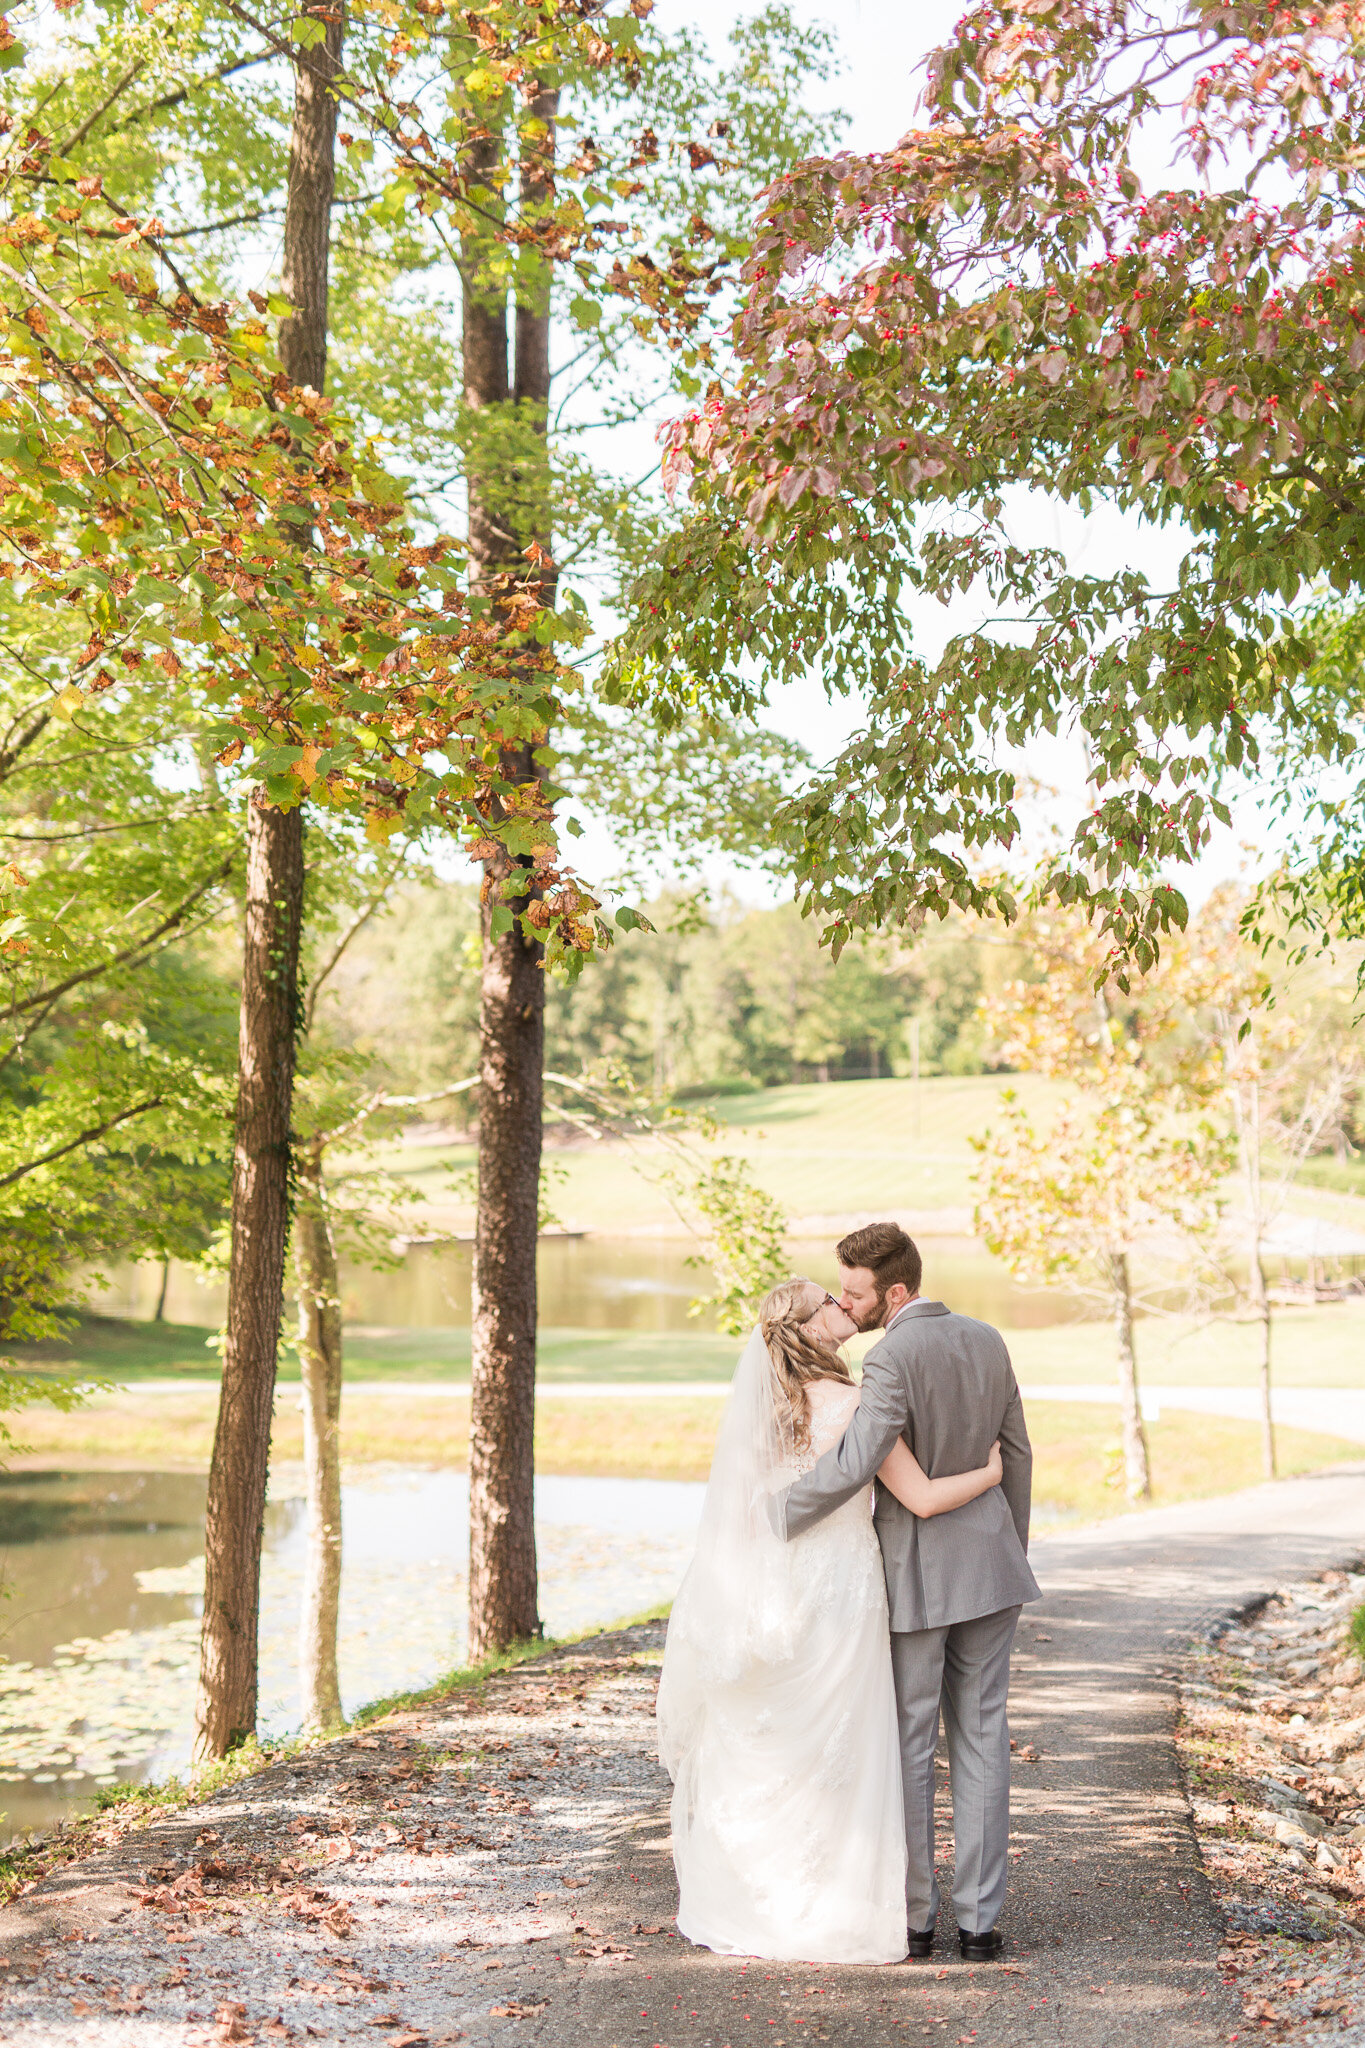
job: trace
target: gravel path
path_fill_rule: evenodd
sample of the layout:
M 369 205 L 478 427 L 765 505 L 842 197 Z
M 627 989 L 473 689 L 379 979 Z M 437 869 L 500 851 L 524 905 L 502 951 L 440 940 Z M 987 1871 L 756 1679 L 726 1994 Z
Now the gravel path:
M 1015 1685 L 1015 1864 L 1005 1965 L 970 1969 L 958 1962 L 946 1920 L 933 1962 L 888 1969 L 741 1964 L 692 1950 L 673 1933 L 665 1781 L 653 1756 L 652 1707 L 663 1629 L 652 1624 L 603 1636 L 270 1769 L 184 1812 L 109 1836 L 100 1853 L 51 1872 L 0 1914 L 0 2042 L 7 2048 L 183 2048 L 214 2042 L 528 2043 L 540 2048 L 795 2048 L 798 2043 L 938 2042 L 1109 2048 L 1122 2042 L 1188 2048 L 1247 2035 L 1239 1997 L 1217 1967 L 1223 1929 L 1203 1872 L 1172 1744 L 1178 1663 L 1193 1637 L 1280 1583 L 1365 1554 L 1365 1466 L 1040 1541 L 1035 1561 L 1048 1596 L 1021 1628 Z

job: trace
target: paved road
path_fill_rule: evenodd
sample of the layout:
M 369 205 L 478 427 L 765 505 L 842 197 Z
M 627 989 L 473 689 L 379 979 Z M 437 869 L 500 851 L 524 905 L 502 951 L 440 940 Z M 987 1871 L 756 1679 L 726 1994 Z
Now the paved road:
M 888 1969 L 745 1964 L 692 1949 L 674 1933 L 666 1784 L 651 1751 L 652 1664 L 662 1631 L 649 1625 L 551 1655 L 491 1683 L 487 1698 L 460 1697 L 398 1715 L 373 1734 L 325 1745 L 126 1840 L 108 1855 L 60 1873 L 0 1917 L 0 1959 L 44 1970 L 7 1996 L 2 2039 L 18 2048 L 184 2048 L 205 2042 L 205 2007 L 224 1992 L 244 2002 L 242 2040 L 375 2041 L 374 2025 L 397 2026 L 404 2042 L 466 2041 L 501 2048 L 792 2048 L 818 2040 L 852 2048 L 930 2041 L 1007 2048 L 1211 2048 L 1239 2030 L 1240 2005 L 1215 1968 L 1221 1933 L 1189 1825 L 1172 1743 L 1176 1661 L 1193 1635 L 1291 1578 L 1365 1555 L 1365 1464 L 1040 1540 L 1034 1558 L 1046 1595 L 1021 1627 L 1014 1698 L 1016 1738 L 1041 1749 L 1041 1762 L 1018 1764 L 1007 1965 L 968 1969 L 958 1961 L 947 1921 L 933 1962 Z M 224 1857 L 278 1852 L 307 1816 L 322 1836 L 350 1820 L 364 1852 L 326 1867 L 327 1888 L 355 1918 L 352 1937 L 340 1942 L 243 1899 L 230 1926 L 219 1911 L 185 1954 L 193 1970 L 187 1987 L 131 1993 L 184 1980 L 158 1974 L 162 1916 L 132 1909 L 128 1882 L 156 1862 L 189 1863 L 199 1831 L 211 1819 Z M 477 1784 L 412 1779 L 412 1756 L 453 1750 L 478 1756 Z M 335 1974 L 352 1964 L 381 1978 L 343 2012 Z M 472 1833 L 502 1826 L 517 1812 L 496 1854 Z
M 1222 1931 L 1202 1871 L 1179 1780 L 1172 1739 L 1175 1661 L 1193 1636 L 1221 1615 L 1254 1602 L 1286 1579 L 1365 1555 L 1365 1464 L 1039 1541 L 1034 1564 L 1046 1595 L 1020 1628 L 1012 1717 L 1017 1741 L 1039 1746 L 1043 1760 L 1017 1766 L 1014 1826 L 1018 1856 L 1006 1921 L 1018 1976 L 958 1963 L 945 1910 L 935 1964 L 906 1966 L 888 2003 L 885 1971 L 821 1972 L 836 1990 L 825 2019 L 826 2039 L 853 2044 L 876 2039 L 974 2041 L 981 2048 L 1203 2048 L 1246 2029 L 1235 1993 L 1222 1985 L 1215 1961 Z M 786 2032 L 768 2025 L 776 1976 L 764 1975 L 763 2025 L 735 2026 L 731 1965 L 674 1952 L 654 1983 L 658 2007 L 696 2010 L 710 2022 L 677 2038 L 736 2048 Z M 665 1828 L 660 1814 L 640 1828 L 637 1870 L 652 1869 L 645 1911 L 664 1915 L 671 1895 Z M 623 2009 L 602 2015 L 601 2042 L 645 2040 Z

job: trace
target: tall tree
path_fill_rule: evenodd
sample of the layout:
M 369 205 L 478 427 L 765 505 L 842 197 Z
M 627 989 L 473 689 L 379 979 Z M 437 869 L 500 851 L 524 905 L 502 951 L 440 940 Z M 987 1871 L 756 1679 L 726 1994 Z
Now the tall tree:
M 1140 970 L 1187 911 L 1174 877 L 1227 814 L 1226 785 L 1277 732 L 1296 733 L 1312 776 L 1357 752 L 1360 696 L 1306 687 L 1316 645 L 1305 605 L 1325 587 L 1358 594 L 1365 572 L 1355 524 L 1365 331 L 1365 262 L 1358 227 L 1365 74 L 1356 9 L 1290 3 L 1272 7 L 981 0 L 928 65 L 926 122 L 880 154 L 811 160 L 765 194 L 735 325 L 738 377 L 675 424 L 668 455 L 674 483 L 690 478 L 694 516 L 642 583 L 618 682 L 623 699 L 671 688 L 686 703 L 700 684 L 743 713 L 776 681 L 818 662 L 830 688 L 864 693 L 866 726 L 790 810 L 807 892 L 837 946 L 852 928 L 965 906 L 1011 913 L 1009 878 L 972 862 L 970 848 L 1010 849 L 1020 834 L 1017 771 L 994 750 L 1067 728 L 1087 743 L 1092 784 L 1046 880 L 1060 902 L 1085 902 Z M 1028 492 L 1089 510 L 1101 499 L 1189 538 L 1177 575 L 1154 588 L 1138 559 L 1079 575 L 1043 534 L 1011 524 Z M 951 599 L 974 589 L 983 623 L 953 634 L 937 661 L 916 654 L 909 594 Z M 1340 860 L 1360 862 L 1359 814 L 1329 786 L 1321 796 Z M 1186 159 L 1144 191 L 1136 152 L 1166 134 Z
M 328 376 L 400 453 L 413 501 L 438 507 L 434 478 L 456 468 L 469 483 L 474 587 L 469 613 L 445 590 L 454 619 L 433 620 L 423 601 L 379 603 L 424 584 L 433 550 L 405 545 L 359 603 L 340 523 L 376 533 L 397 516 L 399 491 L 371 483 L 340 505 L 339 491 L 306 492 L 330 562 L 326 622 L 294 634 L 294 653 L 266 663 L 230 662 L 217 697 L 232 746 L 248 746 L 269 803 L 360 807 L 375 838 L 397 828 L 457 830 L 492 870 L 487 934 L 495 961 L 516 930 L 512 979 L 539 955 L 570 972 L 612 937 L 593 897 L 558 858 L 546 734 L 574 705 L 554 646 L 583 637 L 587 613 L 569 594 L 552 614 L 548 536 L 572 526 L 575 546 L 618 564 L 635 556 L 656 518 L 639 493 L 575 455 L 547 465 L 550 305 L 553 282 L 581 359 L 558 415 L 586 389 L 599 394 L 601 423 L 637 416 L 653 397 L 636 374 L 641 361 L 688 384 L 707 371 L 716 325 L 709 309 L 739 251 L 738 221 L 753 187 L 818 131 L 794 105 L 807 53 L 823 61 L 821 38 L 797 34 L 782 8 L 769 7 L 740 33 L 731 69 L 714 74 L 689 38 L 641 37 L 649 0 L 619 11 L 504 0 L 454 24 L 421 1 L 351 24 L 357 55 L 334 89 L 346 106 L 348 164 L 338 195 L 345 286 Z M 69 32 L 88 41 L 88 77 L 133 75 L 151 45 L 169 76 L 131 109 L 91 89 L 81 115 L 120 188 L 120 218 L 142 209 L 147 250 L 189 290 L 186 273 L 235 282 L 279 200 L 278 62 L 292 53 L 286 35 L 241 0 L 149 26 L 114 7 L 94 10 Z M 470 235 L 487 243 L 479 291 L 501 336 L 502 378 L 469 365 L 464 384 L 488 405 L 454 407 L 440 308 L 452 295 L 434 267 Z M 522 1261 L 495 1342 L 516 1347 L 534 1307 Z M 573 92 L 576 153 L 555 165 L 555 90 Z M 390 295 L 432 271 L 431 317 L 413 319 Z M 532 1096 L 513 1075 L 510 1143 L 528 1135 Z M 530 1527 L 530 1458 L 514 1456 L 503 1472 L 516 1475 L 522 1526 Z M 323 17 L 300 16 L 289 32 L 307 57 L 323 32 Z M 345 440 L 320 430 L 316 444 L 347 469 L 356 461 Z M 511 1271 L 485 1262 L 486 1296 Z M 597 720 L 597 756 L 610 747 L 609 720 Z M 442 116 L 423 128 L 423 106 L 435 99 Z M 525 999 L 507 1013 L 520 1031 Z
M 1039 1128 L 1012 1090 L 1005 1093 L 1003 1122 L 972 1141 L 982 1156 L 977 1217 L 987 1247 L 1014 1270 L 1037 1282 L 1063 1278 L 1104 1301 L 1113 1316 L 1126 1490 L 1131 1500 L 1148 1498 L 1152 1484 L 1138 1386 L 1134 1262 L 1165 1234 L 1206 1263 L 1220 1218 L 1222 1186 L 1236 1153 L 1228 1132 L 1207 1112 L 1219 1089 L 1218 1059 L 1202 1036 L 1187 1042 L 1182 1031 L 1204 985 L 1201 965 L 1169 956 L 1128 1001 L 1115 984 L 1112 960 L 1075 913 L 1035 919 L 1030 931 L 1039 978 L 1007 984 L 984 1005 L 988 1026 L 1011 1066 L 1062 1081 L 1069 1089 L 1050 1124 Z
M 492 841 L 481 899 L 479 1163 L 473 1282 L 470 1468 L 469 1655 L 474 1659 L 540 1631 L 533 1512 L 533 1459 L 545 1011 L 544 949 L 533 921 L 544 896 L 530 857 Z M 513 300 L 510 365 L 507 286 L 491 287 L 503 251 L 469 221 L 462 237 L 465 402 L 476 416 L 512 403 L 529 432 L 528 461 L 542 470 L 550 381 L 550 291 L 547 267 L 538 262 Z M 477 444 L 467 471 L 473 583 L 524 572 L 527 552 L 536 557 L 529 570 L 543 603 L 553 603 L 554 579 L 544 521 L 549 497 L 542 476 L 529 479 L 534 531 L 518 530 L 505 477 L 488 475 L 479 463 Z M 558 89 L 531 85 L 518 167 L 521 219 L 533 234 L 552 195 Z M 537 797 L 542 773 L 535 736 L 503 752 L 499 770 L 508 794 L 494 796 L 495 818 L 505 821 L 522 791 Z M 497 127 L 476 150 L 486 205 L 496 210 L 506 166 Z M 508 920 L 509 899 L 530 915 Z
M 1272 977 L 1240 932 L 1242 903 L 1229 892 L 1221 892 L 1202 910 L 1190 944 L 1194 1025 L 1215 1049 L 1225 1106 L 1236 1147 L 1241 1212 L 1238 1231 L 1236 1293 L 1256 1331 L 1263 1460 L 1266 1477 L 1276 1476 L 1276 1455 L 1272 1392 L 1273 1307 L 1266 1265 L 1266 1243 L 1286 1207 L 1303 1164 L 1338 1129 L 1365 1059 L 1344 998 L 1344 974 L 1324 975 L 1321 962 Z
M 249 797 L 237 1101 L 227 1313 L 219 1413 L 208 1486 L 205 1537 L 206 1578 L 195 1743 L 197 1757 L 220 1757 L 254 1733 L 256 1724 L 260 1555 L 292 1196 L 291 1114 L 300 1014 L 299 969 L 304 890 L 303 806 L 280 807 L 258 786 Z M 343 30 L 340 1 L 319 0 L 307 14 L 325 27 L 294 59 L 295 92 L 285 220 L 283 289 L 291 309 L 278 328 L 281 369 L 291 386 L 321 396 L 325 380 L 330 223 L 335 181 L 336 96 Z

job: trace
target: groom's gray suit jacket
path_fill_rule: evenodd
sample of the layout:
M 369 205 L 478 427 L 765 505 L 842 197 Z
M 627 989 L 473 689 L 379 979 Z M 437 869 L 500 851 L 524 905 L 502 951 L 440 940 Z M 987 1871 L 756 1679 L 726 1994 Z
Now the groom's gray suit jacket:
M 952 1475 L 985 1465 L 995 1439 L 1001 1442 L 1004 1482 L 954 1511 L 924 1520 L 913 1515 L 884 1487 L 877 1488 L 875 1521 L 883 1555 L 892 1631 L 912 1631 L 964 1622 L 1041 1597 L 1026 1556 L 1029 1528 L 1032 1457 L 1020 1396 L 1004 1340 L 991 1326 L 954 1313 L 938 1302 L 917 1300 L 908 1305 L 864 1361 L 860 1406 L 840 1442 L 779 1498 L 785 1537 L 797 1536 L 871 1482 L 898 1436 L 903 1436 L 929 1478 Z

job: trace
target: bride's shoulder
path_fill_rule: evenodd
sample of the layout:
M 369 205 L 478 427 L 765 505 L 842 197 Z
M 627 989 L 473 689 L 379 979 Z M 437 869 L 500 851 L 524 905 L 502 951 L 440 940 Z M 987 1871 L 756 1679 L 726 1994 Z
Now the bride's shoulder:
M 851 1383 L 832 1378 L 821 1378 L 807 1384 L 807 1395 L 813 1406 L 856 1406 L 859 1398 L 859 1388 Z
M 825 1431 L 835 1428 L 841 1429 L 857 1407 L 859 1400 L 859 1388 L 836 1379 L 821 1379 L 808 1385 L 807 1392 L 813 1429 L 818 1427 Z

